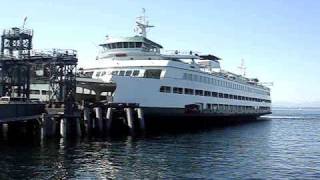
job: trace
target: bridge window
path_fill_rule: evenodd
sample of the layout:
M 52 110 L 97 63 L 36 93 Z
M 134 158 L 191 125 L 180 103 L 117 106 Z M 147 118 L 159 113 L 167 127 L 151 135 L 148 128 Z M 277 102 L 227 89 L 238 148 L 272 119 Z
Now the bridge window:
M 132 75 L 134 76 L 138 76 L 139 74 L 139 70 L 134 70 Z
M 127 72 L 126 70 L 125 76 L 131 76 L 132 72 L 132 70 L 128 70 Z
M 183 94 L 183 88 L 174 87 L 173 89 L 173 93 L 182 94 Z
M 97 72 L 96 75 L 96 77 L 99 77 L 101 73 L 102 72 Z
M 203 96 L 203 90 L 195 90 L 195 95 L 202 96 Z
M 112 71 L 112 73 L 110 74 L 114 75 L 118 75 L 118 72 L 120 71 Z
M 142 46 L 142 42 L 136 42 L 136 48 L 141 48 Z
M 119 73 L 119 76 L 124 76 L 125 75 L 125 71 L 121 70 Z
M 167 86 L 161 86 L 160 88 L 160 92 L 169 93 L 171 93 L 171 87 Z
M 205 91 L 204 94 L 204 96 L 211 96 L 211 92 L 207 91 Z
M 133 42 L 129 42 L 129 48 L 134 48 L 135 47 L 135 43 Z
M 128 48 L 128 42 L 124 42 L 123 45 L 124 48 Z
M 149 69 L 145 71 L 144 76 L 145 78 L 149 78 L 160 79 L 160 77 L 162 70 L 160 69 Z
M 194 94 L 194 90 L 193 89 L 185 88 L 185 94 L 193 95 Z
M 218 97 L 218 93 L 216 92 L 212 92 L 212 97 Z
M 117 42 L 119 43 L 116 43 L 116 47 L 119 48 L 123 48 L 123 44 L 121 42 Z

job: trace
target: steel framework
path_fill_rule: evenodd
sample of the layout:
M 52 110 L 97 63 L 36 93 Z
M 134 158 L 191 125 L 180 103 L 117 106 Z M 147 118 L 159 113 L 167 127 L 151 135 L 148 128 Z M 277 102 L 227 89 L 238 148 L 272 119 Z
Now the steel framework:
M 57 102 L 65 104 L 65 111 L 72 111 L 75 107 L 76 81 L 76 68 L 78 60 L 77 57 L 77 52 L 73 50 L 69 50 L 53 49 L 49 51 L 38 51 L 32 50 L 32 42 L 33 30 L 22 30 L 18 28 L 13 28 L 9 30 L 4 30 L 1 40 L 0 69 L 0 96 L 22 97 L 29 98 L 30 96 L 30 86 L 31 76 L 33 67 L 40 65 L 46 68 L 46 71 L 48 75 L 49 85 L 51 91 L 50 98 L 50 102 Z M 18 54 L 14 53 L 18 52 Z

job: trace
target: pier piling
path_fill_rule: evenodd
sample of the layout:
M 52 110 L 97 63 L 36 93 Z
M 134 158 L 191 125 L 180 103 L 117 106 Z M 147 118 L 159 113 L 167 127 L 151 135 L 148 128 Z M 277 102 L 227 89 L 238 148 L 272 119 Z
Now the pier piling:
M 113 112 L 111 111 L 113 111 L 111 107 L 109 107 L 108 109 L 107 107 L 106 118 L 106 128 L 108 133 L 109 133 L 112 125 L 112 120 L 113 116 L 112 118 Z
M 85 119 L 83 119 L 85 127 L 86 133 L 89 134 L 92 128 L 92 124 L 90 114 L 90 109 L 88 107 L 84 107 L 83 112 L 84 113 L 83 118 Z
M 140 127 L 140 130 L 144 132 L 145 130 L 145 124 L 143 110 L 141 108 L 137 108 L 136 111 L 137 111 L 137 115 Z
M 133 117 L 132 108 L 125 108 L 127 122 L 130 134 L 133 135 L 134 135 L 134 121 Z
M 42 116 L 42 136 L 44 137 L 51 138 L 49 137 L 54 137 L 56 134 L 56 122 L 54 117 L 46 116 L 48 115 L 44 114 Z
M 103 124 L 102 111 L 101 107 L 95 107 L 94 109 L 95 111 L 97 122 L 96 124 L 98 129 L 99 133 L 102 133 L 103 131 Z

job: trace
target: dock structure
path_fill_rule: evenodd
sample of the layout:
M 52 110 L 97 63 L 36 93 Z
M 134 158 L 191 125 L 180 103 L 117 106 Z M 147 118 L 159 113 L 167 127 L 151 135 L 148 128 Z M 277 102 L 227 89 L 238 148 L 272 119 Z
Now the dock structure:
M 141 118 L 143 110 L 139 106 L 139 104 L 133 103 L 115 103 L 103 101 L 93 103 L 84 103 L 81 109 L 83 123 L 85 127 L 84 133 L 88 135 L 109 135 L 113 132 L 117 130 L 121 125 L 122 129 L 126 129 L 126 132 L 131 135 L 135 135 L 140 133 L 145 129 L 145 125 L 143 117 Z
M 41 129 L 41 134 L 43 138 L 58 137 L 77 137 L 87 135 L 99 135 L 110 134 L 119 126 L 127 130 L 128 134 L 134 135 L 145 129 L 143 111 L 138 104 L 132 103 L 114 103 L 111 95 L 116 88 L 116 84 L 112 83 L 106 83 L 101 80 L 78 76 L 76 68 L 78 60 L 76 51 L 56 49 L 41 51 L 32 49 L 33 30 L 16 28 L 12 28 L 4 31 L 1 37 L 0 60 L 0 98 L 8 97 L 8 101 L 0 103 L 0 135 L 4 134 L 3 126 L 6 126 L 12 132 L 22 131 L 21 127 L 37 127 Z M 49 90 L 49 100 L 45 102 L 30 99 L 30 84 L 39 81 L 47 83 Z M 95 98 L 91 99 L 86 97 L 88 94 L 81 94 L 76 97 L 76 92 L 77 88 L 85 89 L 94 92 Z M 44 76 L 39 79 L 36 73 L 39 68 L 42 69 Z M 110 95 L 102 97 L 103 92 L 107 92 Z M 19 102 L 13 102 L 13 98 L 19 100 Z M 31 132 L 35 128 L 29 128 Z M 79 102 L 83 102 L 81 106 Z

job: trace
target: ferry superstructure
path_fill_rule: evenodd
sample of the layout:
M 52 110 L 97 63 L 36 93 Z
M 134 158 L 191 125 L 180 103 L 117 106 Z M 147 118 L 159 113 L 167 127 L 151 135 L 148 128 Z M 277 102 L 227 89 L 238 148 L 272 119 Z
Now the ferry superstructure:
M 262 84 L 256 79 L 250 79 L 241 75 L 236 74 L 225 71 L 220 68 L 220 59 L 213 55 L 201 55 L 193 52 L 183 53 L 176 51 L 170 54 L 165 54 L 161 53 L 162 46 L 159 44 L 147 38 L 146 33 L 147 28 L 152 27 L 145 20 L 143 15 L 137 23 L 139 34 L 132 37 L 107 37 L 105 43 L 101 44 L 102 50 L 97 59 L 100 65 L 95 68 L 86 68 L 82 70 L 82 75 L 86 77 L 102 80 L 104 82 L 113 83 L 117 86 L 114 91 L 108 93 L 109 98 L 114 102 L 120 103 L 138 103 L 143 108 L 146 115 L 157 116 L 181 116 L 185 117 L 190 116 L 252 116 L 257 117 L 262 115 L 271 113 L 271 106 L 270 89 Z

